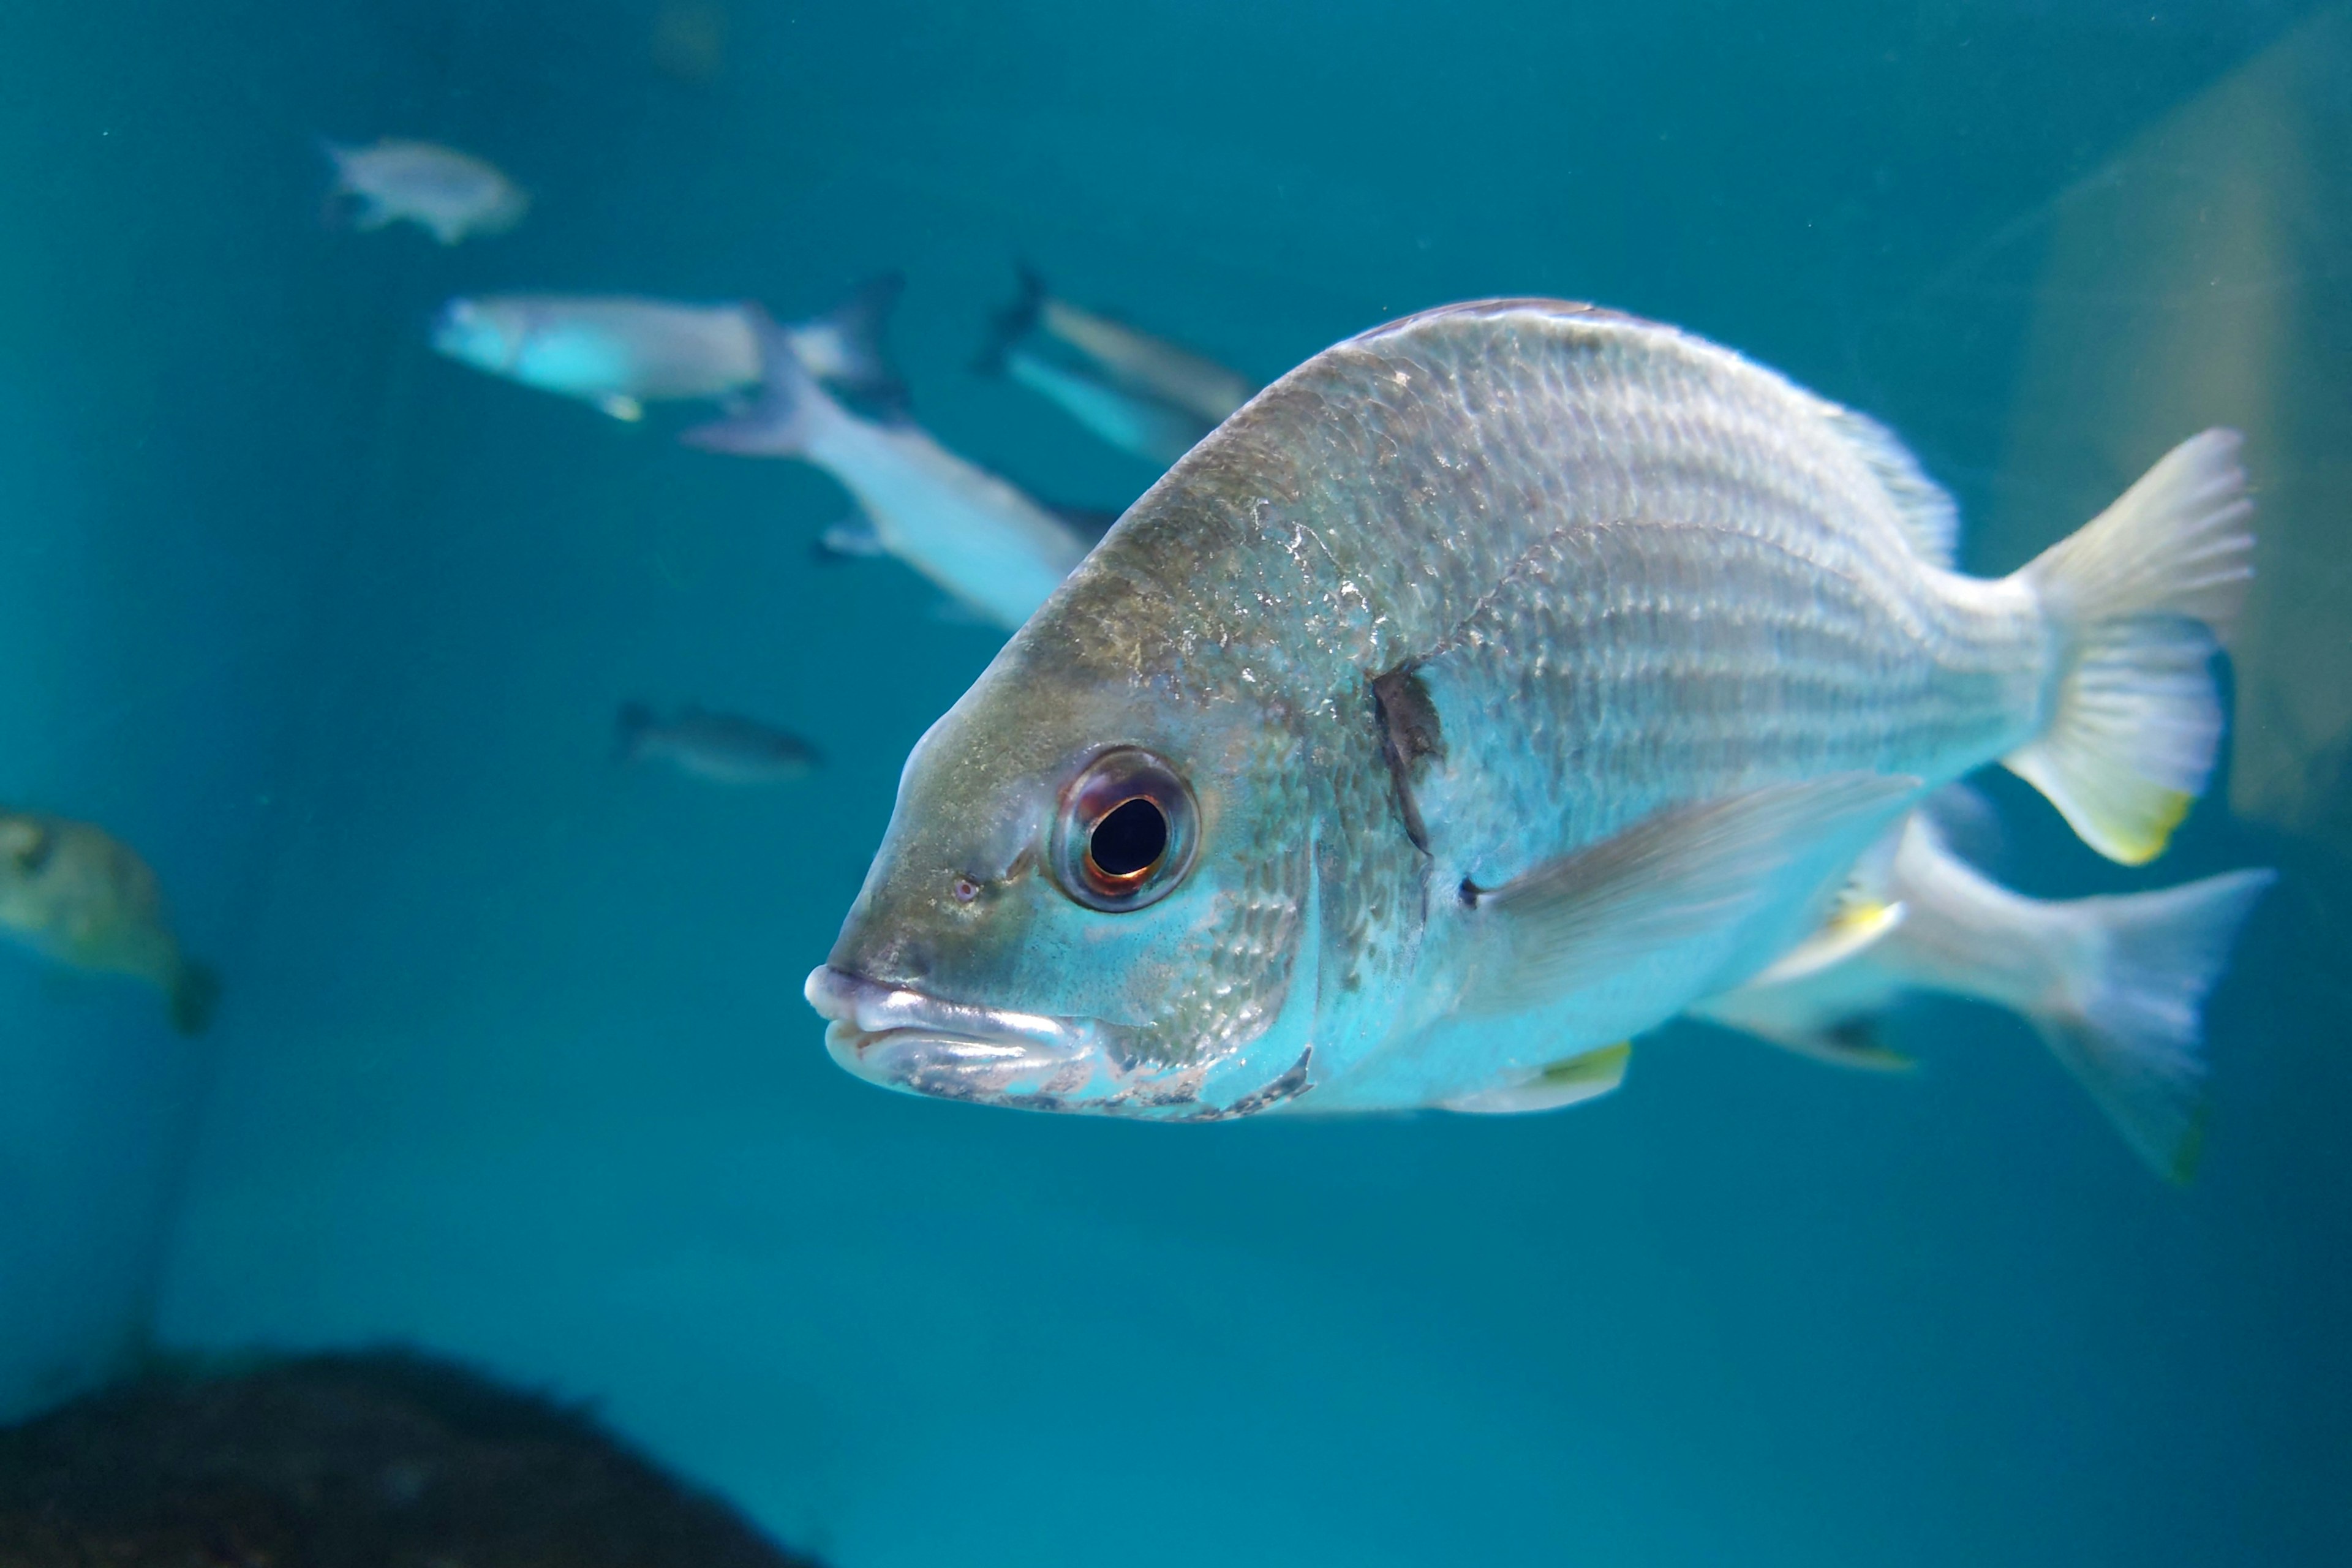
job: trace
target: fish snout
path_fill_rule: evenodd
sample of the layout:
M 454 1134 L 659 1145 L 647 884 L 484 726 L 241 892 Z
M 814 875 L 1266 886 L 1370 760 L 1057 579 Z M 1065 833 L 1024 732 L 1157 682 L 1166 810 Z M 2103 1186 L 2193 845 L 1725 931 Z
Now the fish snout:
M 934 1097 L 1055 1110 L 1092 1083 L 1106 1061 L 1085 1022 L 949 1001 L 828 964 L 811 973 L 803 995 L 827 1024 L 825 1041 L 829 1054 L 844 1069 L 882 1087 Z

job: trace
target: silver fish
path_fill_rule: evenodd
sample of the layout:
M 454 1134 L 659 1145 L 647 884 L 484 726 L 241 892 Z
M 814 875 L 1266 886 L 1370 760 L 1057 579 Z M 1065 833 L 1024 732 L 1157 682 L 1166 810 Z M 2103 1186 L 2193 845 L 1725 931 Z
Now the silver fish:
M 872 543 L 912 566 L 986 622 L 1008 629 L 1021 626 L 1086 553 L 1089 544 L 1060 517 L 1002 479 L 955 455 L 911 421 L 865 418 L 831 397 L 803 365 L 782 331 L 761 323 L 764 382 L 759 405 L 740 416 L 687 432 L 680 439 L 705 449 L 745 456 L 797 458 L 825 468 L 851 491 L 871 528 Z
M 174 1029 L 192 1036 L 208 1027 L 218 996 L 218 977 L 184 953 L 174 934 L 154 872 L 134 851 L 98 826 L 37 813 L 0 811 L 0 932 L 51 961 L 88 972 L 126 975 L 152 984 L 163 993 Z
M 1933 563 L 1954 530 L 1952 504 L 1885 429 L 1695 336 L 1581 305 L 1505 300 L 1411 317 L 1327 351 L 1272 386 L 1162 477 L 916 747 L 888 833 L 826 964 L 805 986 L 840 1064 L 887 1087 L 999 1104 L 1196 1120 L 1280 1108 L 1344 1110 L 1485 1103 L 1641 1033 L 1755 973 L 1815 927 L 1857 857 L 1924 794 L 1997 757 L 2039 785 L 2096 847 L 2133 861 L 2152 856 L 2209 775 L 2221 717 L 2207 662 L 2243 592 L 2251 540 L 2234 437 L 2211 431 L 2178 447 L 2095 521 L 2006 580 L 1972 580 Z
M 616 717 L 616 753 L 625 763 L 656 759 L 667 762 L 685 773 L 715 783 L 734 785 L 763 785 L 804 777 L 822 763 L 817 750 L 804 739 L 757 721 L 688 705 L 667 720 L 658 716 L 649 705 L 632 701 L 622 706 Z
M 1950 851 L 1930 816 L 1916 812 L 1897 829 L 1883 872 L 1870 875 L 1866 901 L 1895 915 L 1884 935 L 1845 958 L 1783 978 L 1768 975 L 1693 1006 L 1691 1014 L 1835 1064 L 1880 1068 L 1910 1065 L 1878 1041 L 1879 1016 L 1909 993 L 1937 992 L 1988 1003 L 2022 1015 L 2152 1169 L 2174 1180 L 2185 1180 L 2195 1164 L 2205 1118 L 2201 1010 L 2252 907 L 2276 879 L 2266 868 L 2227 873 L 2154 892 L 2053 901 L 2026 897 L 1996 884 Z
M 1162 467 L 1171 463 L 1255 394 L 1257 384 L 1213 361 L 1119 321 L 1054 298 L 1035 271 L 1022 269 L 1020 298 L 997 315 L 977 367 L 982 374 L 1003 374 L 1045 397 L 1105 442 Z M 1039 333 L 1076 353 L 1077 364 L 1032 351 L 1024 342 Z
M 321 146 L 336 168 L 329 203 L 349 196 L 359 204 L 353 226 L 368 232 L 402 220 L 413 221 L 431 232 L 442 245 L 453 245 L 472 234 L 495 235 L 513 228 L 527 213 L 530 198 L 497 167 L 473 155 L 426 142 L 384 139 L 362 148 L 322 141 Z
M 630 296 L 511 294 L 450 300 L 432 329 L 432 346 L 439 353 L 492 374 L 590 403 L 615 418 L 636 421 L 649 401 L 727 398 L 761 383 L 761 309 L 748 303 L 701 305 Z M 895 273 L 869 280 L 831 312 L 780 329 L 808 373 L 873 402 L 893 405 L 903 394 L 881 348 L 881 334 L 903 281 Z

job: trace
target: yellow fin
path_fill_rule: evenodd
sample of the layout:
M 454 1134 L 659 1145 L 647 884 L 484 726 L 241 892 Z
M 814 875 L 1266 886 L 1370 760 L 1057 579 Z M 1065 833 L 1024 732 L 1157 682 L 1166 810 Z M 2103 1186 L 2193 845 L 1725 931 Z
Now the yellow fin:
M 1745 983 L 1750 986 L 1769 986 L 1801 978 L 1832 967 L 1878 942 L 1900 924 L 1906 912 L 1903 903 L 1857 898 L 1843 903 L 1820 928 Z
M 1444 1101 L 1442 1109 L 1473 1114 L 1520 1114 L 1555 1110 L 1604 1094 L 1617 1088 L 1625 1075 L 1633 1045 L 1624 1040 L 1554 1062 L 1522 1082 Z

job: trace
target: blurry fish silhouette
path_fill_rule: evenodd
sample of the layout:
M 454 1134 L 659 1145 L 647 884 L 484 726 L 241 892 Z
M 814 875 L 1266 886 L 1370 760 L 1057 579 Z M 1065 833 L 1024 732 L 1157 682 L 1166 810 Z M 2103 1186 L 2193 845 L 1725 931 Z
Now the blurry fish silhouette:
M 812 554 L 821 564 L 888 556 L 889 552 L 870 519 L 861 511 L 855 511 L 826 526 L 812 544 Z M 1062 521 L 1088 548 L 1102 538 L 1119 515 L 1117 510 L 1042 500 L 1037 503 Z
M 1089 544 L 1062 519 L 1005 480 L 955 455 L 910 421 L 865 418 L 832 398 L 803 365 L 788 331 L 761 319 L 764 380 L 759 404 L 735 417 L 688 431 L 681 439 L 703 449 L 742 456 L 797 458 L 825 468 L 856 497 L 877 548 L 897 555 L 995 626 L 1018 628 L 1086 553 Z M 837 525 L 830 531 L 850 553 L 864 552 L 865 537 Z
M 1024 267 L 1020 270 L 1021 296 L 998 315 L 977 367 L 983 374 L 1003 374 L 1047 398 L 1098 437 L 1121 449 L 1162 466 L 1171 463 L 1255 394 L 1257 386 L 1224 366 L 1107 316 L 1087 310 L 1054 297 L 1037 273 Z M 1026 339 L 1041 334 L 1077 357 L 1050 357 L 1027 346 Z
M 802 737 L 747 718 L 686 706 L 670 718 L 662 720 L 646 703 L 624 703 L 616 717 L 616 752 L 621 761 L 632 763 L 652 759 L 666 761 L 690 775 L 729 785 L 768 784 L 804 777 L 822 763 L 817 750 Z
M 1844 905 L 1829 924 L 1819 963 L 1783 960 L 1747 984 L 1694 1005 L 1690 1013 L 1822 1060 L 1864 1068 L 1903 1068 L 1910 1062 L 1878 1042 L 1876 1016 L 1909 992 L 1939 992 L 1989 1003 L 2024 1016 L 2146 1162 L 2165 1176 L 2185 1180 L 2194 1166 L 2203 1120 L 2202 1007 L 2252 908 L 2276 878 L 2267 869 L 2236 871 L 2153 892 L 2053 901 L 2028 898 L 1996 884 L 1950 851 L 1928 813 L 1914 812 L 1889 839 L 1886 853 L 1866 858 Z M 1835 952 L 1842 931 L 1861 938 L 1848 956 Z
M 656 70 L 675 80 L 693 86 L 705 86 L 723 73 L 729 22 L 725 9 L 714 0 L 662 0 L 656 12 L 649 41 L 649 56 Z
M 758 322 L 766 319 L 757 305 L 699 305 L 627 296 L 510 294 L 449 300 L 435 323 L 431 344 L 437 352 L 490 374 L 589 403 L 616 418 L 636 420 L 649 401 L 727 398 L 756 385 L 762 378 Z M 782 329 L 806 372 L 869 404 L 891 407 L 903 394 L 881 351 L 881 334 L 904 282 L 897 273 L 871 279 L 829 312 Z
M 425 142 L 383 139 L 368 147 L 355 147 L 322 141 L 321 146 L 335 165 L 336 178 L 329 195 L 330 212 L 341 197 L 355 198 L 359 207 L 352 223 L 359 230 L 372 231 L 404 218 L 430 230 L 442 245 L 453 245 L 472 234 L 499 234 L 513 228 L 526 214 L 530 198 L 493 164 L 469 154 Z
M 39 814 L 0 811 L 0 931 L 49 960 L 84 971 L 130 975 L 163 990 L 174 1029 L 191 1036 L 207 1027 L 217 999 L 219 983 L 212 971 L 185 958 L 173 931 L 154 873 L 135 852 L 96 826 Z
M 1173 405 L 1128 389 L 1096 374 L 1045 358 L 1017 343 L 995 344 L 978 367 L 982 374 L 1000 374 L 1045 396 L 1099 439 L 1129 454 L 1162 467 L 1171 464 L 1214 427 L 1213 424 Z

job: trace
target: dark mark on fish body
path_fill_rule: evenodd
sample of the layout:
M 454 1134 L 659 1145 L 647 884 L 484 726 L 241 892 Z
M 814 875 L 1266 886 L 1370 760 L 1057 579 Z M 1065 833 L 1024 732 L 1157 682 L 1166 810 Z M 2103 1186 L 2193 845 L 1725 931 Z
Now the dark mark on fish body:
M 1413 789 L 1415 770 L 1425 758 L 1443 760 L 1445 754 L 1441 721 L 1425 684 L 1415 668 L 1408 664 L 1372 679 L 1371 687 L 1381 731 L 1381 751 L 1393 782 L 1396 803 L 1409 838 L 1424 856 L 1429 852 L 1428 836 Z

